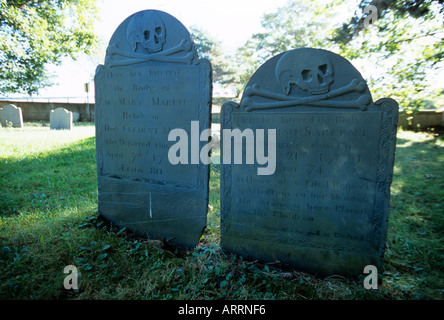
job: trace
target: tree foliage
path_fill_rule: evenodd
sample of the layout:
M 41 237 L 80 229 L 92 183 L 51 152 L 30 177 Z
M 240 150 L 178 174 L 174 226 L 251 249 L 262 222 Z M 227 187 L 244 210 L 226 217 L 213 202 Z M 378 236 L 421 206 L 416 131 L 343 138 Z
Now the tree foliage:
M 426 98 L 434 98 L 442 92 L 442 87 L 435 91 L 429 90 L 430 84 L 429 78 L 442 71 L 444 52 L 444 9 L 443 0 L 361 0 L 354 15 L 340 26 L 333 30 L 332 41 L 340 46 L 340 53 L 350 59 L 360 59 L 365 61 L 368 68 L 379 70 L 379 74 L 375 72 L 373 76 L 368 79 L 370 86 L 381 96 L 389 96 L 395 98 L 403 108 L 414 109 L 423 107 Z M 365 9 L 369 6 L 375 6 L 377 13 L 377 20 L 369 26 L 365 24 L 367 16 Z
M 89 53 L 97 41 L 92 29 L 92 24 L 95 20 L 97 12 L 95 0 L 0 0 L 0 93 L 12 93 L 16 92 L 32 94 L 37 92 L 39 88 L 49 85 L 48 76 L 46 68 L 47 64 L 58 64 L 65 55 L 75 59 L 77 53 L 82 52 Z
M 201 58 L 205 58 L 210 60 L 212 65 L 213 71 L 213 81 L 222 85 L 224 85 L 234 82 L 234 76 L 233 76 L 235 72 L 229 61 L 229 57 L 226 56 L 222 49 L 222 43 L 216 40 L 207 32 L 195 26 L 190 27 L 192 39 L 195 44 L 198 55 Z
M 444 50 L 444 32 L 443 25 L 444 17 L 443 0 L 365 0 L 349 1 L 341 0 L 321 1 L 293 0 L 273 13 L 265 14 L 262 20 L 263 31 L 255 34 L 238 50 L 237 61 L 240 71 L 237 77 L 238 90 L 241 91 L 252 74 L 266 60 L 279 53 L 299 47 L 318 47 L 333 51 L 352 61 L 363 74 L 376 98 L 385 96 L 395 98 L 404 108 L 416 108 L 422 106 L 425 98 L 432 98 L 442 92 L 442 87 L 437 91 L 431 91 L 429 79 L 432 75 L 442 71 Z M 376 10 L 374 19 L 369 19 L 369 6 Z
M 397 19 L 413 18 L 417 19 L 427 17 L 433 17 L 434 11 L 433 5 L 441 8 L 439 10 L 441 14 L 444 9 L 443 5 L 444 1 L 442 0 L 363 0 L 358 5 L 359 9 L 355 13 L 348 21 L 343 23 L 341 27 L 335 30 L 336 34 L 333 40 L 339 42 L 346 44 L 350 41 L 366 28 L 365 23 L 367 15 L 365 9 L 370 6 L 376 7 L 378 11 L 378 18 L 383 18 L 388 14 L 393 13 Z
M 243 46 L 239 48 L 236 57 L 237 65 L 240 70 L 237 76 L 236 82 L 238 93 L 240 93 L 255 70 L 268 59 L 273 56 L 288 50 L 303 47 L 325 47 L 328 42 L 327 40 L 330 20 L 334 13 L 333 11 L 324 9 L 324 3 L 313 1 L 297 0 L 288 2 L 288 4 L 278 9 L 274 12 L 263 15 L 261 23 L 263 31 L 254 34 Z

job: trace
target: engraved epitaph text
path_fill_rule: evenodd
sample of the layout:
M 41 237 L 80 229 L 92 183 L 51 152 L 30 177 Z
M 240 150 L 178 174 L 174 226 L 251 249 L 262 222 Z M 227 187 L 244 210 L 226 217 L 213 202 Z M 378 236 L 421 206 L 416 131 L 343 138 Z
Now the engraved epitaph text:
M 222 128 L 276 129 L 276 172 L 270 176 L 258 176 L 254 165 L 222 165 L 221 182 L 221 244 L 224 249 L 247 257 L 268 261 L 280 261 L 291 264 L 308 272 L 326 274 L 361 274 L 364 267 L 369 264 L 381 266 L 387 229 L 389 190 L 392 175 L 397 117 L 397 105 L 392 99 L 383 99 L 373 103 L 364 81 L 358 72 L 343 58 L 323 50 L 307 49 L 297 49 L 270 59 L 254 74 L 247 86 L 240 105 L 230 102 L 223 105 Z M 307 84 L 310 71 L 318 78 L 317 83 Z M 323 73 L 324 79 L 316 76 Z
M 129 17 L 118 27 L 110 41 L 104 65 L 98 67 L 96 73 L 96 132 L 99 211 L 104 217 L 121 227 L 125 226 L 136 233 L 152 239 L 163 239 L 180 246 L 191 247 L 196 245 L 205 226 L 208 201 L 208 188 L 209 166 L 204 164 L 174 165 L 168 161 L 168 151 L 172 143 L 168 139 L 169 132 L 175 128 L 189 128 L 191 121 L 199 121 L 200 131 L 209 128 L 211 101 L 211 67 L 208 60 L 197 58 L 189 33 L 181 23 L 167 13 L 154 10 L 140 11 Z

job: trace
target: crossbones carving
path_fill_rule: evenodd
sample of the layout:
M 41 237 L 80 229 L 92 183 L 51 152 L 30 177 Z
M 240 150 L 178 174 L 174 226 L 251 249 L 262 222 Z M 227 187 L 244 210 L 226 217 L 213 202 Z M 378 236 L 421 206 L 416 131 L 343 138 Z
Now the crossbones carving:
M 158 53 L 150 54 L 141 53 L 123 50 L 117 47 L 115 43 L 111 44 L 108 48 L 108 56 L 107 61 L 110 67 L 123 66 L 130 65 L 143 62 L 151 61 L 155 61 L 172 62 L 189 64 L 193 61 L 194 57 L 192 50 L 192 43 L 184 39 L 180 43 L 180 44 L 172 48 L 162 51 Z M 170 56 L 180 52 L 189 52 L 184 56 Z M 127 59 L 118 60 L 114 60 L 113 57 L 115 55 L 127 58 Z
M 366 87 L 365 83 L 357 79 L 353 79 L 350 84 L 324 94 L 310 96 L 299 98 L 269 91 L 261 89 L 257 84 L 247 87 L 244 94 L 246 97 L 242 99 L 241 106 L 245 107 L 246 111 L 270 109 L 292 107 L 301 105 L 316 106 L 321 107 L 336 108 L 359 109 L 363 111 L 367 110 L 367 105 L 371 102 L 371 98 L 369 94 L 362 95 L 362 96 L 355 100 L 349 101 L 328 101 L 328 99 L 344 95 L 345 94 L 353 92 L 363 92 Z M 251 96 L 258 96 L 275 100 L 278 100 L 275 102 L 261 102 L 261 103 L 252 101 Z

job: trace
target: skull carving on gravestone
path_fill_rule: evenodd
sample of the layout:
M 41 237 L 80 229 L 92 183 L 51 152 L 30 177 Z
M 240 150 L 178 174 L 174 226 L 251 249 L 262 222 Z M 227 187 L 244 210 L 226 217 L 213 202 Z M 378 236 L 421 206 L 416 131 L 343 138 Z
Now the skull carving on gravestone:
M 329 91 L 331 83 L 333 83 L 334 69 L 326 51 L 318 50 L 314 51 L 296 50 L 294 51 L 290 51 L 284 54 L 277 63 L 275 73 L 278 81 L 285 94 L 289 95 L 291 91 L 291 85 L 296 85 L 301 89 L 313 95 L 325 94 Z
M 127 37 L 133 51 L 136 51 L 138 43 L 150 53 L 158 52 L 162 50 L 166 40 L 166 30 L 165 25 L 161 17 L 156 12 L 150 11 L 148 12 L 144 12 L 133 17 L 128 24 L 127 29 Z

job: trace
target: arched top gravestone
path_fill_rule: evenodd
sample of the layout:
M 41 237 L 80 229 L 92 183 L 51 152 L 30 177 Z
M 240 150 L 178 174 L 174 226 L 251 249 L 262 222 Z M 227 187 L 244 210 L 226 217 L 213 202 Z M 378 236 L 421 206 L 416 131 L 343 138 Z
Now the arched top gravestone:
M 1 126 L 6 127 L 10 125 L 15 128 L 23 128 L 23 121 L 22 112 L 21 108 L 16 106 L 12 104 L 8 104 L 1 108 L 0 109 L 0 120 Z
M 60 107 L 50 111 L 50 129 L 53 130 L 71 130 L 73 125 L 73 113 L 70 111 L 64 108 Z
M 192 64 L 197 62 L 197 55 L 196 50 L 189 33 L 182 23 L 172 16 L 164 12 L 156 10 L 147 10 L 133 14 L 120 24 L 113 35 L 107 49 L 105 64 L 110 67 L 127 66 L 134 66 L 137 64 L 161 65 L 165 63 Z
M 367 264 L 382 268 L 389 210 L 390 188 L 393 170 L 398 114 L 398 104 L 388 97 L 374 102 L 364 79 L 348 60 L 324 49 L 302 48 L 285 52 L 269 59 L 253 74 L 246 86 L 240 104 L 228 102 L 222 106 L 221 129 L 239 129 L 242 133 L 252 129 L 254 135 L 247 135 L 242 151 L 243 160 L 249 153 L 245 149 L 252 145 L 256 147 L 256 156 L 254 164 L 235 164 L 234 150 L 227 150 L 229 136 L 222 135 L 222 155 L 231 154 L 231 163 L 221 163 L 221 245 L 223 249 L 243 256 L 264 261 L 282 261 L 310 273 L 328 275 L 361 275 Z M 261 176 L 258 168 L 263 168 L 257 150 L 268 150 L 269 164 L 274 157 L 274 168 Z M 265 130 L 266 135 L 259 139 L 259 130 Z
M 354 111 L 358 110 L 365 111 L 372 106 L 372 98 L 365 80 L 349 61 L 342 57 L 326 50 L 310 48 L 300 48 L 283 53 L 272 58 L 259 68 L 250 79 L 245 88 L 241 105 L 248 112 L 255 110 L 275 110 L 282 112 L 293 110 L 305 110 L 314 111 L 320 108 L 329 108 Z
M 211 97 L 211 66 L 208 60 L 198 58 L 194 44 L 187 29 L 175 18 L 167 13 L 156 10 L 145 10 L 131 15 L 120 24 L 111 38 L 107 50 L 104 65 L 99 65 L 95 75 L 96 101 L 95 110 L 99 213 L 115 224 L 151 239 L 164 239 L 175 245 L 188 248 L 197 245 L 206 224 L 208 193 L 209 166 L 200 162 L 191 162 L 174 164 L 169 161 L 168 152 L 174 142 L 169 140 L 169 133 L 175 129 L 184 130 L 187 134 L 193 133 L 193 124 L 199 133 L 210 127 Z M 200 149 L 205 141 L 198 141 L 196 145 Z

